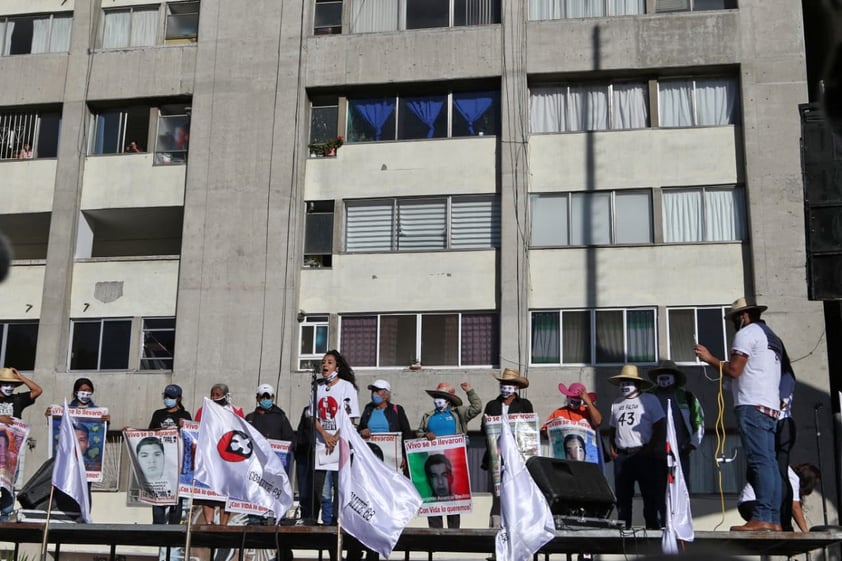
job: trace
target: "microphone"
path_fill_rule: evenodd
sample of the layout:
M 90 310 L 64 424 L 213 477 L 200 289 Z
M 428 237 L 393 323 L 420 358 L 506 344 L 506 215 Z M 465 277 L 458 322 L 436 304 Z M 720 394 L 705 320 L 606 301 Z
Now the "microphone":
M 823 408 L 823 403 L 819 402 L 815 404 L 814 407 L 815 410 L 819 410 L 819 409 Z

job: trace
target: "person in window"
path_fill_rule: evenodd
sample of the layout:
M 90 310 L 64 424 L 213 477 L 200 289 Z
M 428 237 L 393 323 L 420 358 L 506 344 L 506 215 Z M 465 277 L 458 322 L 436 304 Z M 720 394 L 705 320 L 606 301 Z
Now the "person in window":
M 455 389 L 448 383 L 442 382 L 433 390 L 425 390 L 433 399 L 434 409 L 424 414 L 417 432 L 419 438 L 426 437 L 429 441 L 441 436 L 447 436 L 457 434 L 466 434 L 468 422 L 479 414 L 482 409 L 482 401 L 468 382 L 463 382 L 460 386 L 466 393 L 470 404 L 466 407 L 456 394 Z M 442 516 L 432 516 L 427 518 L 429 527 L 434 528 L 443 528 L 444 521 Z M 459 528 L 461 523 L 461 516 L 457 515 L 447 515 L 447 528 Z
M 165 386 L 162 397 L 164 407 L 153 412 L 149 425 L 149 430 L 158 430 L 180 428 L 184 421 L 192 420 L 191 414 L 184 407 L 182 401 L 182 388 L 175 384 Z M 180 498 L 177 505 L 152 505 L 153 524 L 180 524 L 184 507 L 184 499 Z
M 143 153 L 144 151 L 140 148 L 135 140 L 131 140 L 128 145 L 126 145 L 124 152 L 127 153 Z
M 24 143 L 22 147 L 19 151 L 17 155 L 17 159 L 34 159 L 34 152 L 29 143 Z

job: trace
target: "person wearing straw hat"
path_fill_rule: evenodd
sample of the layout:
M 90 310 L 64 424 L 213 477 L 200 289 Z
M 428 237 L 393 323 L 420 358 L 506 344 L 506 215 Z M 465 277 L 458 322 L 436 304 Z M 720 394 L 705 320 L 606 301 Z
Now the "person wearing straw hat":
M 440 436 L 445 436 L 457 434 L 467 434 L 467 423 L 482 411 L 482 401 L 468 382 L 464 382 L 459 386 L 466 392 L 470 405 L 463 405 L 462 399 L 456 395 L 455 389 L 448 382 L 442 382 L 433 390 L 425 390 L 434 401 L 434 409 L 425 413 L 422 417 L 417 433 L 417 437 L 432 440 Z M 442 516 L 432 516 L 427 518 L 429 527 L 434 528 L 443 528 L 444 521 Z M 461 516 L 457 515 L 447 515 L 447 522 L 448 528 L 459 528 L 461 523 Z
M 652 392 L 659 400 L 664 410 L 667 411 L 667 403 L 670 399 L 673 404 L 673 422 L 675 429 L 681 465 L 685 480 L 689 480 L 690 469 L 689 456 L 692 451 L 698 449 L 705 433 L 704 414 L 701 403 L 693 393 L 685 389 L 686 381 L 686 376 L 672 360 L 661 360 L 656 368 L 651 369 L 648 373 L 650 380 L 656 384 Z
M 578 382 L 574 382 L 568 388 L 563 382 L 558 385 L 559 392 L 566 397 L 566 402 L 565 406 L 557 409 L 551 413 L 540 430 L 546 432 L 548 423 L 556 418 L 562 417 L 574 423 L 580 423 L 585 422 L 592 428 L 596 429 L 602 424 L 602 415 L 596 407 L 597 394 L 593 392 L 587 392 L 586 386 Z
M 24 409 L 33 404 L 42 392 L 42 388 L 37 384 L 22 374 L 16 368 L 1 368 L 0 373 L 0 425 L 11 425 L 14 418 L 20 419 Z M 14 508 L 15 500 L 15 494 L 4 488 L 0 492 L 0 521 L 5 521 Z M 19 385 L 25 385 L 30 391 L 14 393 Z
M 644 391 L 651 388 L 653 384 L 639 375 L 637 367 L 633 365 L 624 365 L 619 375 L 613 376 L 608 381 L 620 388 L 621 396 L 612 403 L 610 422 L 610 454 L 614 462 L 615 490 L 617 501 L 618 518 L 624 522 L 627 529 L 631 527 L 635 481 L 639 486 L 644 505 L 643 513 L 647 529 L 659 529 L 664 526 L 660 516 L 665 500 L 666 479 L 665 446 L 665 413 L 657 397 Z
M 775 442 L 778 419 L 781 415 L 780 393 L 781 365 L 784 353 L 782 340 L 759 318 L 767 308 L 741 297 L 734 302 L 724 318 L 732 322 L 736 331 L 729 360 L 716 358 L 705 346 L 698 344 L 694 347 L 696 355 L 701 361 L 721 370 L 723 374 L 731 379 L 731 388 L 734 398 L 735 414 L 747 465 L 747 480 L 755 491 L 756 501 L 751 519 L 743 525 L 731 527 L 731 531 L 781 531 L 780 509 L 782 494 L 782 484 L 776 456 Z

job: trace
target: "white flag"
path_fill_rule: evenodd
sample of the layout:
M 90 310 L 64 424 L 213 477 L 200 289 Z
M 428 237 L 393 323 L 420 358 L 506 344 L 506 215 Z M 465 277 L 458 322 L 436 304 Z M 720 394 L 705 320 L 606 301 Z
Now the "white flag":
M 225 495 L 232 499 L 256 504 L 273 511 L 278 522 L 285 516 L 293 501 L 291 488 L 284 465 L 272 449 L 270 444 L 252 425 L 231 411 L 216 404 L 206 397 L 203 406 L 197 441 L 195 479 L 207 485 L 214 491 Z
M 501 527 L 496 536 L 496 561 L 528 561 L 544 545 L 555 537 L 555 526 L 552 514 L 546 499 L 530 475 L 521 456 L 506 417 L 504 418 L 498 444 L 503 466 L 500 489 L 501 519 Z
M 91 524 L 90 508 L 86 470 L 84 461 L 75 430 L 69 416 L 67 404 L 65 400 L 59 433 L 59 437 L 52 477 L 52 485 L 72 498 L 79 506 L 83 521 Z
M 689 494 L 684 477 L 679 455 L 679 451 L 675 429 L 673 422 L 672 400 L 668 400 L 666 424 L 667 430 L 666 449 L 668 472 L 666 486 L 666 513 L 665 528 L 662 535 L 662 549 L 664 553 L 671 554 L 678 553 L 678 540 L 692 542 L 694 538 Z
M 370 549 L 385 557 L 389 556 L 407 524 L 414 518 L 423 500 L 410 480 L 387 465 L 376 456 L 357 432 L 346 413 L 342 411 L 338 416 L 340 456 L 339 463 L 339 520 L 344 530 Z

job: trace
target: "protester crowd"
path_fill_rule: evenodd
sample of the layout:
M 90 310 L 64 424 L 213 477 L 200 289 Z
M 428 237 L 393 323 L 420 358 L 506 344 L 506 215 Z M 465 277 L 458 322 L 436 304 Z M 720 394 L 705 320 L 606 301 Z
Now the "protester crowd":
M 181 523 L 185 505 L 184 492 L 163 477 L 168 461 L 183 475 L 194 468 L 197 429 L 207 407 L 219 407 L 249 424 L 262 437 L 278 444 L 291 480 L 296 475 L 299 498 L 299 517 L 308 523 L 336 524 L 339 510 L 337 503 L 341 459 L 340 430 L 344 414 L 354 422 L 359 435 L 382 461 L 393 462 L 396 472 L 412 479 L 429 503 L 457 504 L 470 494 L 454 474 L 467 465 L 446 446 L 464 446 L 470 422 L 481 414 L 480 429 L 488 445 L 480 467 L 490 471 L 491 527 L 500 527 L 500 454 L 496 444 L 502 422 L 518 430 L 508 419 L 527 419 L 526 428 L 551 439 L 554 458 L 613 465 L 617 515 L 626 528 L 631 527 L 635 484 L 641 492 L 646 529 L 663 529 L 666 518 L 666 483 L 678 466 L 686 481 L 690 473 L 690 456 L 705 436 L 705 417 L 701 401 L 687 387 L 687 376 L 673 361 L 663 360 L 645 372 L 630 363 L 607 380 L 619 390 L 609 409 L 606 434 L 598 432 L 606 420 L 597 407 L 597 395 L 578 382 L 557 386 L 565 403 L 550 413 L 539 430 L 532 402 L 519 394 L 530 382 L 515 369 L 506 368 L 496 377 L 500 392 L 484 404 L 470 383 L 460 383 L 467 403 L 447 381 L 426 392 L 433 401 L 416 426 L 411 423 L 403 406 L 393 402 L 391 382 L 380 378 L 367 386 L 370 399 L 361 409 L 355 372 L 340 353 L 332 349 L 321 360 L 321 377 L 295 431 L 286 413 L 276 403 L 274 386 L 262 382 L 256 389 L 254 409 L 247 413 L 232 403 L 228 385 L 214 383 L 203 406 L 196 411 L 195 422 L 183 404 L 183 388 L 172 383 L 162 391 L 162 407 L 153 412 L 147 430 L 125 429 L 136 475 L 153 507 L 153 524 Z M 746 483 L 738 507 L 746 522 L 731 531 L 791 531 L 793 518 L 800 531 L 808 531 L 800 501 L 814 488 L 820 477 L 817 467 L 804 463 L 791 466 L 789 456 L 795 434 L 792 410 L 795 376 L 783 342 L 760 317 L 767 308 L 741 298 L 733 304 L 726 316 L 736 331 L 729 357 L 717 358 L 704 345 L 695 345 L 697 359 L 721 371 L 733 399 L 737 426 L 747 462 Z M 12 367 L 0 370 L 0 457 L 4 458 L 0 521 L 14 509 L 15 498 L 6 459 L 21 442 L 10 427 L 21 426 L 22 411 L 34 403 L 43 389 Z M 89 408 L 94 419 L 109 421 L 107 411 L 94 405 L 94 383 L 86 377 L 75 381 L 69 407 L 77 414 Z M 217 496 L 192 490 L 193 501 L 205 524 L 226 523 L 230 514 Z M 430 528 L 460 528 L 459 508 L 425 511 Z M 384 458 L 380 436 L 394 434 L 401 445 L 396 456 Z M 85 460 L 90 444 L 86 425 L 73 425 Z M 172 446 L 183 439 L 184 457 L 166 459 Z M 667 411 L 671 411 L 674 450 L 667 446 Z M 239 452 L 245 441 L 231 441 L 228 452 Z M 251 514 L 249 523 L 265 523 L 264 516 Z M 428 450 L 423 456 L 411 453 L 409 442 L 415 448 Z M 46 415 L 55 416 L 60 412 L 48 407 Z

